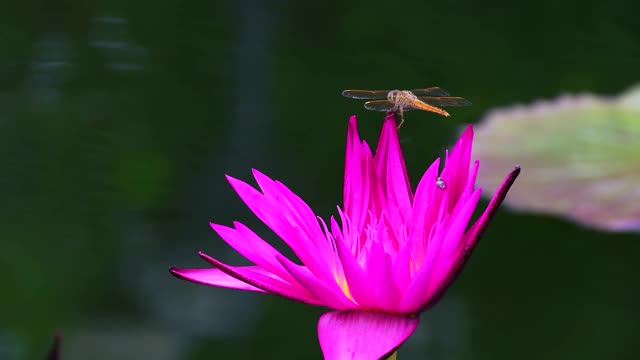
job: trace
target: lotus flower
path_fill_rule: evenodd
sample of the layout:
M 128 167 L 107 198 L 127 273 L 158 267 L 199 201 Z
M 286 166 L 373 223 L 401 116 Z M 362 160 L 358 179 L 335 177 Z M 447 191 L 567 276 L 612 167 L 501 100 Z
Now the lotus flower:
M 421 178 L 414 195 L 410 186 L 397 134 L 395 116 L 391 113 L 386 116 L 375 156 L 358 134 L 355 115 L 349 122 L 345 165 L 344 204 L 327 223 L 318 217 L 306 203 L 283 184 L 253 169 L 260 191 L 237 178 L 227 177 L 231 185 L 248 207 L 291 248 L 302 264 L 296 263 L 280 253 L 243 224 L 235 221 L 233 227 L 210 224 L 220 237 L 255 265 L 238 267 L 225 264 L 203 253 L 198 254 L 214 268 L 186 269 L 170 268 L 171 272 L 177 277 L 201 284 L 274 294 L 309 304 L 328 307 L 334 310 L 321 316 L 318 326 L 319 340 L 325 359 L 378 359 L 393 353 L 417 327 L 420 313 L 434 305 L 461 270 L 519 172 L 518 167 L 507 176 L 484 212 L 470 228 L 469 223 L 482 191 L 474 185 L 479 163 L 470 164 L 473 131 L 470 125 L 446 158 L 443 170 L 439 173 L 439 160 L 434 161 Z

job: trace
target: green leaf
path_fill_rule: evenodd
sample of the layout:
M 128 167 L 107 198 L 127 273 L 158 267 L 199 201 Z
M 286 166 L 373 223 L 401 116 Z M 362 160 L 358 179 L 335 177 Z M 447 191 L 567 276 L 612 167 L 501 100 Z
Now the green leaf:
M 501 181 L 504 169 L 510 169 L 515 163 L 521 165 L 523 174 L 510 193 L 504 204 L 518 210 L 555 215 L 570 219 L 586 226 L 606 231 L 640 231 L 640 85 L 617 97 L 602 97 L 589 94 L 577 95 L 563 95 L 551 101 L 539 101 L 527 106 L 516 106 L 491 111 L 476 127 L 473 157 L 481 161 L 478 183 L 485 188 L 485 196 L 492 195 L 486 190 L 495 189 Z

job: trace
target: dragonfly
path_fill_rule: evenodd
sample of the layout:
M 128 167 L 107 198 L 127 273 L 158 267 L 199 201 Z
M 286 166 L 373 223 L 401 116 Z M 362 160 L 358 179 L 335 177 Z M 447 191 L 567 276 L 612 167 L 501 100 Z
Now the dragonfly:
M 403 111 L 418 110 L 429 111 L 447 117 L 451 115 L 447 112 L 439 107 L 455 107 L 470 106 L 471 102 L 461 97 L 453 97 L 444 89 L 437 87 L 408 90 L 343 90 L 342 95 L 348 98 L 371 100 L 364 103 L 364 107 L 369 110 L 390 112 L 395 112 L 399 114 L 401 119 L 398 130 L 404 122 Z

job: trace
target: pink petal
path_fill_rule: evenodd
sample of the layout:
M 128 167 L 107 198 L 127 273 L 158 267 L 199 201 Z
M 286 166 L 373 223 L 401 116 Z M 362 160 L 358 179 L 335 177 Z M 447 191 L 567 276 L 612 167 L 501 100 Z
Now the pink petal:
M 457 213 L 451 216 L 445 232 L 443 224 L 438 225 L 436 236 L 430 240 L 426 258 L 421 269 L 416 274 L 405 292 L 400 311 L 411 313 L 422 310 L 425 304 L 431 303 L 431 298 L 435 296 L 445 278 L 455 270 L 454 262 L 456 250 L 460 248 L 463 241 L 463 234 L 474 211 L 481 194 L 481 189 L 477 189 L 466 202 L 459 204 L 460 208 Z
M 411 273 L 410 269 L 411 263 L 411 252 L 412 244 L 408 242 L 401 247 L 397 253 L 393 263 L 393 273 L 395 277 L 396 284 L 401 292 L 404 293 L 411 280 Z
M 465 240 L 466 245 L 463 251 L 464 263 L 469 258 L 472 252 L 484 233 L 489 223 L 506 197 L 509 190 L 522 170 L 517 165 L 504 179 L 498 188 L 484 212 L 476 221 L 465 235 Z
M 301 227 L 291 222 L 296 217 L 278 201 L 274 200 L 273 195 L 269 196 L 264 195 L 246 183 L 227 175 L 228 181 L 240 197 L 254 214 L 285 242 L 294 252 L 303 263 L 314 273 L 325 278 L 331 275 L 327 273 L 325 263 L 326 259 L 317 256 L 318 250 L 314 243 L 309 241 L 309 236 L 304 234 Z M 273 190 L 273 184 L 268 185 L 269 181 L 267 177 L 257 176 L 260 180 L 263 186 L 271 191 Z M 319 226 L 316 219 L 316 225 L 319 231 Z M 324 234 L 320 235 L 325 238 Z
M 413 333 L 419 322 L 419 317 L 410 317 L 378 312 L 358 311 L 339 311 L 326 313 L 321 316 L 318 325 L 318 336 L 325 360 L 377 360 L 392 353 Z
M 299 235 L 300 245 L 306 248 L 325 250 L 327 247 L 327 242 L 319 239 L 326 239 L 318 223 L 318 219 L 316 215 L 308 205 L 298 196 L 279 181 L 274 181 L 254 168 L 252 171 L 255 178 L 263 192 L 263 194 L 279 205 L 285 216 L 288 223 L 291 227 L 300 231 Z M 295 251 L 300 249 L 291 248 Z
M 170 267 L 169 270 L 175 277 L 185 280 L 205 285 L 226 288 L 259 292 L 265 292 L 265 291 L 228 275 L 216 268 L 207 268 L 185 269 Z M 256 268 L 252 266 L 251 268 Z
M 239 253 L 253 263 L 282 278 L 289 283 L 296 284 L 296 281 L 288 273 L 276 259 L 276 255 L 282 255 L 278 251 L 245 226 L 238 222 L 234 222 L 236 229 L 212 223 L 209 224 L 215 232 L 226 242 Z
M 251 186 L 243 181 L 227 176 L 227 179 L 236 192 L 254 214 L 292 248 L 299 247 L 300 240 L 295 232 L 292 232 L 290 225 L 285 217 L 282 217 L 283 213 L 279 203 L 261 193 Z
M 383 197 L 377 185 L 377 177 L 374 160 L 369 147 L 366 142 L 362 141 L 357 133 L 356 118 L 352 116 L 349 123 L 345 164 L 344 193 L 344 212 L 350 220 L 353 229 L 359 229 L 364 231 L 368 216 L 378 217 L 381 212 L 381 205 Z
M 442 245 L 438 258 L 434 267 L 426 294 L 428 298 L 432 297 L 437 289 L 447 276 L 453 271 L 451 262 L 455 259 L 457 250 L 461 248 L 461 244 L 464 244 L 463 235 L 469 223 L 471 217 L 481 196 L 481 190 L 479 187 L 463 205 L 462 210 L 454 217 L 450 217 L 450 225 Z
M 475 184 L 477 176 L 479 169 L 479 161 L 475 160 L 469 172 L 469 178 L 467 179 L 467 183 L 466 187 L 465 192 L 471 192 L 475 186 Z
M 459 201 L 454 211 L 450 216 L 450 220 L 444 241 L 443 241 L 440 259 L 445 260 L 452 258 L 463 242 L 462 240 L 466 229 L 467 229 L 472 216 L 476 208 L 483 190 L 481 188 L 477 188 L 470 196 L 466 196 Z
M 384 245 L 379 241 L 372 241 L 367 260 L 367 272 L 370 279 L 369 288 L 369 292 L 377 299 L 377 304 L 376 308 L 383 311 L 395 311 L 401 298 L 400 293 L 393 272 L 392 262 L 389 254 L 384 251 Z
M 336 244 L 337 250 L 342 266 L 345 278 L 349 287 L 349 291 L 354 301 L 358 303 L 361 308 L 375 308 L 378 301 L 372 293 L 370 289 L 371 280 L 369 279 L 368 275 L 356 260 L 352 253 L 342 239 L 336 239 Z
M 391 214 L 397 214 L 401 217 L 399 222 L 404 223 L 409 216 L 411 210 L 412 192 L 406 168 L 400 146 L 396 124 L 395 115 L 389 114 L 385 119 L 376 151 L 375 156 L 376 170 L 377 168 L 381 189 L 385 192 L 387 211 Z
M 349 300 L 338 286 L 336 282 L 330 283 L 323 282 L 312 274 L 307 268 L 296 264 L 283 257 L 279 256 L 278 259 L 282 264 L 290 273 L 305 289 L 326 306 L 338 310 L 345 310 L 355 308 L 356 304 Z
M 454 260 L 454 265 L 448 276 L 437 291 L 423 308 L 425 310 L 434 305 L 440 298 L 457 277 L 462 270 L 482 236 L 488 225 L 504 200 L 509 190 L 520 173 L 521 169 L 518 165 L 514 170 L 507 175 L 496 191 L 488 206 L 480 217 L 465 234 L 463 240 L 464 244 L 458 252 Z
M 354 225 L 357 227 L 364 222 L 364 218 L 367 216 L 369 196 L 368 195 L 368 187 L 367 176 L 364 172 L 366 160 L 364 157 L 361 140 L 357 131 L 356 116 L 351 116 L 348 127 L 347 138 L 345 161 L 344 192 L 343 199 L 345 212 Z
M 304 303 L 315 305 L 322 305 L 322 303 L 302 287 L 297 287 L 288 283 L 275 275 L 259 267 L 233 267 L 223 263 L 199 251 L 200 256 L 212 265 L 228 275 L 241 281 L 267 292 Z
M 417 239 L 424 239 L 428 234 L 429 228 L 425 228 L 426 225 L 431 225 L 431 223 L 426 222 L 427 218 L 427 213 L 433 208 L 434 192 L 442 190 L 437 187 L 436 182 L 438 175 L 440 159 L 438 157 L 431 165 L 423 175 L 417 187 L 413 203 L 412 219 L 409 224 L 411 226 L 410 231 L 411 236 Z
M 420 311 L 420 305 L 428 300 L 426 292 L 435 266 L 440 253 L 450 218 L 446 217 L 443 221 L 434 226 L 433 233 L 429 240 L 429 244 L 424 258 L 421 262 L 422 266 L 416 271 L 409 284 L 406 288 L 403 294 L 403 299 L 398 310 L 403 313 L 416 313 Z
M 459 195 L 463 192 L 469 176 L 470 164 L 470 159 L 473 140 L 473 128 L 470 124 L 465 130 L 456 144 L 449 154 L 445 162 L 445 165 L 447 176 L 445 180 L 450 199 L 449 208 L 451 210 L 458 200 Z

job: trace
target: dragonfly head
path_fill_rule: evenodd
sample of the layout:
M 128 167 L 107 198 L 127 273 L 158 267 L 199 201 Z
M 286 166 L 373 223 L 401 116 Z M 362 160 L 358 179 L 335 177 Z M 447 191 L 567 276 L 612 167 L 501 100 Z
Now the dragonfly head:
M 401 92 L 400 90 L 392 90 L 388 92 L 387 99 L 389 102 L 396 103 L 398 102 Z

